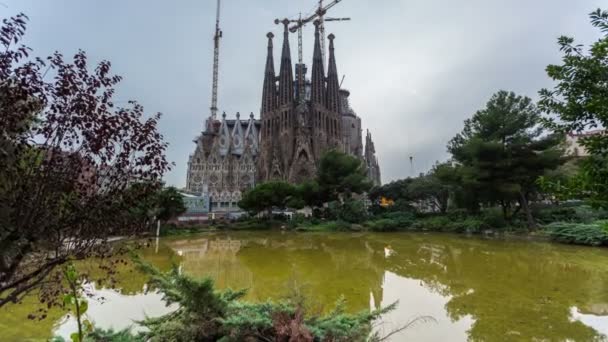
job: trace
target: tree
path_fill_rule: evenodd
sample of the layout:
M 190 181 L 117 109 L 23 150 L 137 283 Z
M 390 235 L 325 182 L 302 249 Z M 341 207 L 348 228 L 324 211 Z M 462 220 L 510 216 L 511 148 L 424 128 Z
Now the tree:
M 518 96 L 511 92 L 501 91 L 492 96 L 485 109 L 479 111 L 470 119 L 466 119 L 463 131 L 453 138 L 447 146 L 455 161 L 460 164 L 462 182 L 478 195 L 478 202 L 490 204 L 498 204 L 502 207 L 505 218 L 510 219 L 513 212 L 523 208 L 528 226 L 533 229 L 535 224 L 528 204 L 536 192 L 536 180 L 548 170 L 555 169 L 564 162 L 563 153 L 560 147 L 564 137 L 557 135 L 548 135 L 539 127 L 541 116 L 530 98 Z M 517 208 L 513 208 L 514 203 L 520 204 Z
M 566 132 L 579 132 L 600 127 L 605 129 L 608 125 L 608 12 L 598 9 L 590 14 L 591 24 L 602 32 L 603 36 L 585 51 L 582 45 L 576 45 L 573 38 L 563 36 L 558 39 L 558 43 L 563 54 L 561 65 L 549 65 L 546 70 L 549 77 L 557 83 L 553 90 L 543 89 L 540 92 L 541 99 L 539 105 L 544 112 L 558 116 L 549 121 L 549 126 L 557 131 Z M 608 135 L 605 133 L 588 136 L 580 141 L 591 155 L 582 165 L 582 171 L 572 183 L 579 190 L 571 189 L 574 195 L 587 194 L 591 199 L 593 204 L 604 207 L 608 207 Z
M 363 162 L 357 158 L 335 150 L 330 150 L 321 157 L 317 176 L 317 180 L 324 202 L 328 202 L 350 198 L 352 194 L 360 194 L 371 189 L 371 183 L 367 178 Z
M 292 185 L 288 183 L 280 181 L 273 181 L 271 182 L 266 182 L 258 185 L 244 194 L 242 199 L 239 203 L 239 207 L 245 210 L 255 214 L 265 211 L 271 216 L 273 207 L 281 210 L 286 209 L 289 205 L 295 203 L 294 198 L 297 194 L 296 188 Z
M 147 196 L 159 187 L 161 176 L 171 167 L 164 156 L 167 146 L 157 129 L 160 113 L 145 119 L 143 107 L 132 100 L 124 107 L 118 107 L 112 102 L 116 86 L 122 78 L 110 73 L 111 62 L 103 61 L 90 72 L 85 52 L 79 50 L 69 62 L 58 52 L 45 59 L 29 60 L 31 49 L 19 44 L 25 33 L 27 17 L 21 14 L 4 20 L 0 33 L 0 116 L 0 257 L 0 307 L 10 302 L 18 301 L 66 262 L 92 256 L 104 256 L 113 252 L 113 247 L 107 242 L 109 236 L 134 234 L 143 227 L 128 212 L 140 198 Z M 148 184 L 135 193 L 127 191 L 130 185 L 139 182 Z M 60 285 L 61 281 L 47 283 Z
M 430 207 L 434 211 L 442 213 L 446 212 L 448 208 L 448 202 L 450 194 L 450 186 L 446 183 L 443 182 L 440 176 L 446 173 L 451 166 L 448 162 L 444 164 L 436 164 L 431 171 L 426 174 L 416 178 L 414 178 L 408 189 L 411 198 Z
M 316 180 L 311 180 L 300 184 L 296 186 L 297 197 L 301 199 L 304 206 L 308 206 L 312 208 L 319 207 L 323 206 L 324 202 L 324 197 L 321 192 L 321 188 Z
M 156 199 L 158 211 L 156 217 L 162 221 L 166 221 L 176 217 L 185 212 L 186 208 L 184 204 L 183 197 L 175 187 L 165 187 L 156 195 Z

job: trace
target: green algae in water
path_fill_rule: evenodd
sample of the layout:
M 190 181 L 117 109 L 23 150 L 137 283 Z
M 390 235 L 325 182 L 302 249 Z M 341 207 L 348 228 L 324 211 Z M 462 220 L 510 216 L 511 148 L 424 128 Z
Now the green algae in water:
M 398 309 L 387 317 L 385 329 L 400 325 L 419 315 L 432 315 L 438 322 L 419 325 L 396 336 L 394 340 L 455 341 L 589 341 L 606 339 L 602 334 L 608 330 L 608 250 L 533 242 L 504 240 L 488 240 L 440 234 L 350 234 L 258 232 L 238 232 L 210 234 L 162 240 L 158 252 L 153 248 L 144 251 L 144 258 L 164 268 L 173 260 L 177 261 L 183 272 L 196 276 L 211 276 L 220 288 L 248 288 L 248 300 L 278 299 L 294 295 L 306 298 L 309 307 L 314 310 L 329 310 L 340 296 L 344 296 L 351 312 L 401 301 Z M 35 309 L 34 301 L 22 305 L 16 312 L 14 306 L 0 310 L 0 340 L 47 339 L 63 313 L 54 313 L 44 322 L 30 322 L 25 319 L 29 308 Z M 158 296 L 141 297 L 145 277 L 131 272 L 119 279 L 125 298 L 120 299 L 121 306 L 161 307 Z M 114 308 L 113 321 L 101 314 L 91 319 L 100 325 L 115 324 L 121 308 Z M 114 326 L 120 328 L 133 324 L 125 317 L 123 326 Z

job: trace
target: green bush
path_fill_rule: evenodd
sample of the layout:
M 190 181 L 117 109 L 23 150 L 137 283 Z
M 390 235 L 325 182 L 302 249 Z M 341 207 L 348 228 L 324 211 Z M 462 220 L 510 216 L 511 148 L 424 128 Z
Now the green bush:
M 147 341 L 253 341 L 368 341 L 372 330 L 372 323 L 379 320 L 382 315 L 396 308 L 396 303 L 382 309 L 352 314 L 346 313 L 344 300 L 339 300 L 334 310 L 324 315 L 306 312 L 306 306 L 299 300 L 285 300 L 278 302 L 249 303 L 242 300 L 247 291 L 216 290 L 212 279 L 195 279 L 183 274 L 175 266 L 169 273 L 164 273 L 147 263 L 136 260 L 140 268 L 151 277 L 150 286 L 163 294 L 163 300 L 168 304 L 179 304 L 176 311 L 157 318 L 147 318 L 141 323 L 148 329 L 138 336 Z M 375 335 L 376 341 L 381 339 Z
M 591 223 L 595 221 L 608 219 L 608 212 L 604 209 L 599 209 L 593 208 L 588 205 L 582 205 L 575 208 L 575 209 L 578 222 Z
M 365 227 L 369 230 L 379 232 L 385 232 L 396 231 L 403 228 L 398 222 L 392 219 L 384 218 L 380 218 L 380 219 L 369 221 L 365 223 Z
M 447 213 L 447 217 L 451 220 L 463 220 L 469 217 L 470 215 L 468 211 L 465 209 L 460 208 L 456 209 L 450 210 Z
M 355 200 L 348 200 L 336 207 L 338 221 L 339 220 L 351 223 L 360 223 L 366 220 L 368 216 L 367 210 L 363 201 Z
M 384 218 L 390 219 L 396 221 L 398 225 L 399 225 L 403 228 L 406 228 L 412 225 L 412 224 L 415 220 L 415 215 L 414 213 L 409 211 L 404 211 L 406 212 L 394 212 L 383 215 Z
M 577 214 L 577 210 L 573 207 L 551 206 L 545 206 L 543 207 L 536 207 L 533 211 L 533 215 L 537 221 L 542 224 L 549 224 L 555 222 L 581 222 Z
M 558 206 L 552 205 L 536 205 L 533 209 L 533 215 L 538 222 L 542 224 L 549 224 L 555 222 L 591 223 L 598 220 L 608 219 L 608 211 L 594 208 L 588 205 L 583 205 L 579 203 L 566 203 Z
M 503 211 L 499 208 L 489 208 L 484 210 L 481 214 L 481 218 L 480 219 L 486 227 L 496 229 L 502 229 L 508 226 L 507 222 L 504 217 Z
M 452 221 L 448 217 L 444 216 L 431 216 L 433 217 L 421 218 L 415 221 L 412 225 L 413 229 L 421 230 L 442 231 L 446 230 L 446 228 Z
M 461 221 L 455 221 L 451 222 L 448 226 L 449 231 L 453 232 L 464 233 L 481 233 L 487 225 L 481 220 L 476 218 L 468 218 Z
M 488 226 L 480 219 L 471 217 L 457 220 L 450 219 L 448 216 L 432 216 L 434 217 L 429 217 L 418 219 L 411 225 L 412 229 L 420 230 L 461 233 L 479 233 Z
M 557 223 L 553 223 L 547 226 L 548 233 L 553 240 L 564 243 L 596 246 L 600 246 L 608 244 L 608 225 L 604 222 L 597 222 L 589 224 L 570 223 L 564 222 L 559 222 Z
M 328 222 L 314 223 L 310 222 L 297 226 L 295 230 L 306 231 L 331 231 L 335 232 L 342 231 L 349 231 L 351 228 L 351 224 L 347 222 L 341 221 L 326 221 Z

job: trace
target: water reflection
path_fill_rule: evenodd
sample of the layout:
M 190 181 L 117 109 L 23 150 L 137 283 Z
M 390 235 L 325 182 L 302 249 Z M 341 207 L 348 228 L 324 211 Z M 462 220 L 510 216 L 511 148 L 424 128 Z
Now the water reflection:
M 142 330 L 135 322 L 146 317 L 155 317 L 163 315 L 177 309 L 177 305 L 166 306 L 162 300 L 162 295 L 155 292 L 147 293 L 143 292 L 135 295 L 124 295 L 115 290 L 105 289 L 99 289 L 94 291 L 96 297 L 88 299 L 88 315 L 97 327 L 120 329 L 130 328 L 135 332 Z M 69 336 L 78 329 L 76 321 L 73 315 L 66 315 L 61 320 L 54 331 L 55 335 L 61 336 L 69 340 Z
M 437 235 L 357 235 L 277 234 L 269 238 L 267 234 L 216 235 L 197 241 L 168 243 L 176 251 L 183 251 L 184 258 L 182 266 L 186 273 L 213 276 L 221 287 L 249 288 L 249 299 L 260 300 L 285 296 L 296 286 L 321 307 L 328 308 L 342 294 L 353 312 L 374 305 L 386 305 L 396 300 L 401 302 L 399 309 L 387 318 L 394 323 L 405 322 L 418 315 L 431 315 L 437 319 L 436 327 L 420 327 L 406 331 L 403 335 L 418 340 L 469 340 L 566 340 L 585 341 L 604 338 L 606 320 L 592 320 L 571 311 L 574 306 L 590 306 L 608 301 L 605 285 L 608 278 L 607 251 L 530 242 L 481 240 Z
M 296 294 L 306 296 L 314 310 L 329 310 L 340 296 L 345 296 L 350 312 L 387 305 L 398 300 L 399 308 L 386 317 L 382 329 L 387 332 L 418 316 L 430 314 L 437 322 L 418 325 L 394 336 L 394 340 L 445 341 L 545 340 L 552 341 L 580 341 L 603 340 L 608 332 L 608 250 L 585 248 L 521 241 L 501 241 L 428 234 L 300 234 L 271 232 L 226 234 L 211 234 L 188 239 L 160 240 L 160 247 L 154 246 L 144 252 L 144 258 L 164 268 L 168 267 L 169 260 L 175 260 L 182 271 L 195 276 L 211 276 L 220 288 L 249 288 L 248 300 L 277 299 Z M 107 290 L 100 290 L 108 299 L 106 304 L 92 305 L 89 310 L 92 319 L 99 327 L 120 329 L 147 315 L 153 316 L 167 312 L 158 295 L 141 295 L 144 276 L 134 273 L 120 280 L 123 295 Z M 71 322 L 64 322 L 58 330 L 62 333 L 72 331 Z M 0 311 L 0 323 L 5 318 Z

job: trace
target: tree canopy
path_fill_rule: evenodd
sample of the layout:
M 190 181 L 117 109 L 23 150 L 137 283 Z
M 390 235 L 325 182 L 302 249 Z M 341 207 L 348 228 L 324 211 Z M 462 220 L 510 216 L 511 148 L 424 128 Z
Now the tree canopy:
M 338 200 L 344 197 L 349 197 L 353 194 L 361 194 L 371 188 L 371 183 L 367 178 L 364 165 L 361 159 L 355 157 L 335 150 L 330 150 L 321 157 L 317 177 L 317 182 L 326 202 Z
M 553 89 L 544 89 L 540 91 L 541 98 L 539 105 L 542 110 L 551 115 L 550 120 L 550 126 L 555 130 L 567 133 L 584 131 L 598 128 L 605 129 L 608 125 L 608 11 L 598 9 L 590 14 L 591 24 L 600 30 L 602 37 L 587 49 L 581 45 L 575 45 L 575 40 L 570 37 L 563 36 L 558 39 L 560 50 L 563 54 L 562 63 L 558 65 L 549 65 L 546 70 L 549 77 L 557 83 Z M 578 197 L 590 197 L 593 204 L 604 207 L 608 207 L 608 134 L 604 133 L 588 135 L 579 141 L 592 156 L 585 160 L 582 166 L 582 172 L 573 179 L 567 187 L 566 192 Z
M 270 214 L 273 208 L 284 210 L 291 204 L 298 203 L 293 200 L 297 193 L 296 187 L 288 183 L 280 181 L 272 181 L 260 184 L 245 193 L 242 199 L 239 203 L 239 207 L 252 213 L 258 213 L 263 211 L 267 211 Z M 299 203 L 295 205 L 299 207 Z

